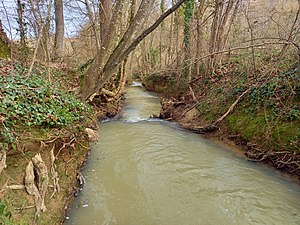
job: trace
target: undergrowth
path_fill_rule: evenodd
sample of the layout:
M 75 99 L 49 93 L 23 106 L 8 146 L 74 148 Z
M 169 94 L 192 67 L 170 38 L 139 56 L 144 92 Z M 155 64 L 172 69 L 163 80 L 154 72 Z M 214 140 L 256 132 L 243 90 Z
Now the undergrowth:
M 16 62 L 12 63 L 5 61 L 0 61 L 0 133 L 1 131 L 0 141 L 6 143 L 13 143 L 15 137 L 14 133 L 19 129 L 27 127 L 66 129 L 77 131 L 81 130 L 84 126 L 88 126 L 92 117 L 92 111 L 91 107 L 77 99 L 72 93 L 68 93 L 65 87 L 58 82 L 52 83 L 48 81 L 46 68 L 40 65 L 35 66 L 32 74 L 28 77 L 28 67 Z M 59 71 L 55 71 L 50 75 L 63 77 L 63 73 L 58 75 Z
M 8 58 L 10 55 L 10 50 L 6 44 L 4 44 L 4 43 L 0 38 L 0 57 L 3 58 Z
M 14 224 L 11 219 L 12 214 L 5 204 L 0 200 L 0 224 L 11 225 L 13 225 Z
M 250 141 L 258 142 L 265 147 L 277 150 L 287 150 L 295 152 L 300 152 L 300 66 L 297 64 L 279 69 L 275 67 L 267 67 L 263 68 L 255 75 L 246 73 L 237 66 L 233 67 L 230 71 L 225 74 L 221 72 L 212 79 L 204 79 L 194 87 L 198 91 L 206 94 L 201 99 L 198 109 L 208 122 L 212 122 L 224 114 L 232 103 L 245 91 L 249 88 L 249 93 L 238 105 L 232 114 L 228 116 L 226 120 L 231 130 L 235 133 Z

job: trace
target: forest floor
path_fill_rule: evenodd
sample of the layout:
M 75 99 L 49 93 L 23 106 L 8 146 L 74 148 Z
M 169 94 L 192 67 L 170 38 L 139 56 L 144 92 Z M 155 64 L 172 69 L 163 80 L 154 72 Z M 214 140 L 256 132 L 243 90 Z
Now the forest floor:
M 227 65 L 226 74 L 221 72 L 213 78 L 197 79 L 192 80 L 187 88 L 182 88 L 176 84 L 172 75 L 167 75 L 163 76 L 155 74 L 144 79 L 143 82 L 148 90 L 160 93 L 162 108 L 159 117 L 165 119 L 178 122 L 181 126 L 194 132 L 211 136 L 223 141 L 233 143 L 243 149 L 244 153 L 251 161 L 264 163 L 284 172 L 294 176 L 300 181 L 300 79 L 300 70 L 299 65 L 293 66 L 281 72 L 271 70 L 267 76 L 263 76 L 253 82 L 253 78 L 234 69 L 235 67 L 231 65 Z M 262 69 L 260 73 L 268 73 Z
M 28 68 L 17 62 L 0 60 L 0 166 L 4 167 L 0 173 L 0 224 L 50 224 L 62 224 L 67 207 L 72 201 L 74 195 L 80 190 L 83 181 L 80 175 L 80 171 L 90 151 L 90 144 L 97 139 L 96 137 L 100 119 L 111 117 L 118 113 L 121 108 L 122 101 L 118 100 L 100 103 L 93 103 L 94 108 L 78 100 L 71 90 L 78 86 L 80 74 L 77 70 L 65 70 L 55 67 L 51 67 L 50 76 L 46 67 L 36 64 L 30 76 L 28 76 Z M 39 163 L 46 166 L 47 178 L 41 176 L 38 165 L 34 167 L 34 182 L 40 194 L 39 198 L 44 198 L 46 211 L 36 215 L 38 204 L 36 201 L 37 195 L 29 195 L 27 172 L 28 166 L 36 155 L 40 155 L 43 161 Z M 43 193 L 40 183 L 40 179 L 49 183 Z M 3 165 L 3 152 L 7 154 Z

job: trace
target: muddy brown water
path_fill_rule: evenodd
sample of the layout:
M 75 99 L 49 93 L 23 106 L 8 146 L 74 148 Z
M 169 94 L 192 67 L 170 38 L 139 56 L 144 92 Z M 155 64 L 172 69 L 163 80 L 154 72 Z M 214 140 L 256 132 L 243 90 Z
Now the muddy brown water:
M 160 106 L 158 96 L 144 90 L 139 83 L 135 83 L 127 89 L 126 102 L 122 117 L 118 120 L 102 123 L 100 127 L 100 135 L 99 142 L 95 144 L 83 173 L 87 182 L 82 191 L 75 200 L 65 224 L 87 225 L 92 224 L 106 225 L 110 224 L 127 225 L 243 225 L 250 224 L 265 225 L 300 225 L 300 186 L 274 170 L 248 161 L 227 148 L 203 138 L 199 135 L 182 130 L 174 123 L 151 119 L 147 119 L 152 114 L 158 114 Z

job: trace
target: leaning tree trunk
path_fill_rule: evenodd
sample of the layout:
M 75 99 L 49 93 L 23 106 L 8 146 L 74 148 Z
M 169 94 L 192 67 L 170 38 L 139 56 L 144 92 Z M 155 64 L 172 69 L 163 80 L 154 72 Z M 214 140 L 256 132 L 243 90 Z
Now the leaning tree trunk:
M 128 56 L 124 59 L 124 60 L 122 64 L 121 63 L 120 74 L 120 79 L 117 90 L 116 98 L 119 98 L 123 92 L 124 90 L 127 79 L 126 66 L 127 66 Z M 136 0 L 131 0 L 130 5 L 129 15 L 128 22 L 128 26 L 130 26 L 133 21 L 136 9 Z
M 185 0 L 180 0 L 172 7 L 163 14 L 147 29 L 143 32 L 137 37 L 135 37 L 138 30 L 142 25 L 141 21 L 144 21 L 146 15 L 149 15 L 149 9 L 153 6 L 154 1 L 143 0 L 135 17 L 134 18 L 132 23 L 127 30 L 120 41 L 118 45 L 114 48 L 110 48 L 112 53 L 106 51 L 107 48 L 102 48 L 96 56 L 93 62 L 87 71 L 84 77 L 80 95 L 83 100 L 87 100 L 90 96 L 99 90 L 104 84 L 113 74 L 118 68 L 118 66 L 137 46 L 140 42 L 154 30 L 159 26 L 164 19 L 178 8 Z M 117 20 L 113 24 L 111 21 L 110 29 L 115 31 L 116 27 Z M 114 14 L 112 20 L 116 19 L 118 14 L 122 8 L 122 7 L 116 10 L 117 14 Z M 121 1 L 117 1 L 115 6 L 122 5 Z M 105 50 L 104 54 L 100 54 L 102 49 Z M 111 39 L 114 36 L 108 35 Z M 113 34 L 116 32 L 112 32 Z

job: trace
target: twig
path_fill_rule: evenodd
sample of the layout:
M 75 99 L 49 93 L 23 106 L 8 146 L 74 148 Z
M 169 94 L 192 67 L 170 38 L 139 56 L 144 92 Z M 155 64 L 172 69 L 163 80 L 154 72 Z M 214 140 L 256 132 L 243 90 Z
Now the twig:
M 34 52 L 32 61 L 26 77 L 29 78 L 31 74 L 34 64 L 36 60 L 36 57 L 39 44 L 43 35 L 44 28 L 46 27 L 46 24 L 43 24 L 43 26 L 40 30 L 40 32 L 39 36 L 37 40 L 36 46 Z M 50 0 L 49 7 L 48 5 L 47 15 L 45 21 L 47 21 L 50 16 L 52 5 L 52 0 Z
M 33 205 L 19 208 L 14 209 L 17 210 L 21 210 L 34 208 L 36 205 L 35 204 Z
M 197 100 L 195 96 L 195 94 L 191 86 L 189 86 L 190 91 L 194 102 L 195 101 Z

